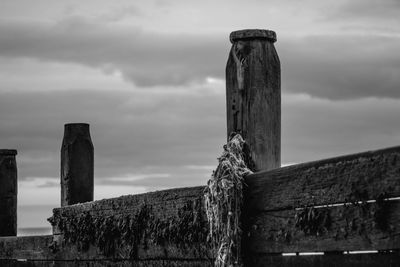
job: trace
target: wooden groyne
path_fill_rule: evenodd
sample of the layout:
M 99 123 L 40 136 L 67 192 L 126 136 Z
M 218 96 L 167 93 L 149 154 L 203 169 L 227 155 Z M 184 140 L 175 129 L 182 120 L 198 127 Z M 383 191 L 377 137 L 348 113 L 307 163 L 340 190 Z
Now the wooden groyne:
M 242 214 L 242 254 L 244 266 L 341 266 L 400 266 L 400 147 L 392 147 L 280 168 L 280 63 L 273 44 L 276 40 L 275 32 L 262 30 L 243 30 L 231 34 L 232 47 L 227 64 L 227 115 L 228 133 L 234 131 L 242 133 L 249 145 L 249 161 L 254 163 L 252 167 L 256 172 L 245 177 L 244 204 Z M 216 253 L 210 246 L 204 200 L 204 186 L 172 189 L 122 197 L 92 201 L 93 179 L 93 145 L 87 128 L 79 141 L 67 133 L 63 140 L 75 140 L 62 148 L 65 154 L 61 174 L 61 190 L 65 192 L 60 208 L 55 208 L 49 222 L 53 228 L 53 235 L 16 237 L 14 230 L 5 233 L 6 237 L 0 237 L 0 266 L 213 266 Z M 0 154 L 0 185 L 12 185 L 16 179 L 15 152 Z M 14 225 L 16 213 L 11 205 L 2 207 L 0 216 Z M 11 199 L 16 202 L 16 188 L 9 186 L 9 190 L 0 189 L 0 199 Z M 73 200 L 81 188 L 85 188 L 86 193 L 85 199 Z

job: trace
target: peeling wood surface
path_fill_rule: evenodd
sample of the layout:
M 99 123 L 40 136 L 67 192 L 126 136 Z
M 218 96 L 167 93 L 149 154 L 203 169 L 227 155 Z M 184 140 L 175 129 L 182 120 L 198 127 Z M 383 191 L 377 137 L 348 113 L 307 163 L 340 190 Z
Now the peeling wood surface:
M 252 217 L 248 220 L 249 226 L 244 234 L 244 246 L 248 249 L 247 253 L 273 253 L 290 252 L 329 251 L 368 250 L 387 250 L 400 248 L 400 201 L 391 201 L 380 204 L 375 203 L 304 210 L 299 211 L 289 210 L 270 212 L 261 212 Z
M 253 257 L 247 262 L 246 266 L 259 267 L 271 266 L 276 267 L 276 266 L 283 267 L 375 267 L 379 266 L 384 267 L 398 267 L 400 262 L 400 254 L 398 253 L 384 253 L 362 254 L 334 255 L 324 255 L 302 256 L 274 256 L 262 254 Z
M 256 173 L 245 177 L 248 188 L 245 201 L 248 209 L 257 210 L 271 210 L 290 209 L 298 207 L 337 203 L 360 201 L 375 199 L 384 195 L 388 197 L 400 197 L 400 146 L 385 149 L 344 156 L 318 161 L 295 165 L 268 171 Z

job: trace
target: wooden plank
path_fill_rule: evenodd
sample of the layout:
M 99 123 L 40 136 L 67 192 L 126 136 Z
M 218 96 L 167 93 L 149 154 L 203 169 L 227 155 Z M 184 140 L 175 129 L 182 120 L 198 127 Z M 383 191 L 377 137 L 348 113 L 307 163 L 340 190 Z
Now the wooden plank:
M 92 211 L 92 212 L 109 210 L 114 212 L 123 211 L 127 209 L 136 209 L 145 203 L 149 205 L 158 205 L 167 204 L 171 202 L 188 199 L 189 200 L 195 199 L 203 195 L 203 193 L 205 186 L 198 186 L 196 187 L 177 188 L 132 195 L 126 195 L 114 198 L 110 198 L 79 204 L 71 205 L 60 208 L 53 209 L 53 213 L 56 217 L 60 213 L 77 213 L 85 211 Z M 159 210 L 163 210 L 162 206 Z
M 54 257 L 52 251 L 49 247 L 53 241 L 53 235 L 45 235 L 43 236 L 33 236 L 11 237 L 0 237 L 0 259 L 27 259 L 25 258 L 34 259 L 53 259 Z
M 290 256 L 274 256 L 266 254 L 261 254 L 250 258 L 245 266 L 260 267 L 268 266 L 271 267 L 342 267 L 377 267 L 375 266 L 384 267 L 398 267 L 400 263 L 400 255 L 397 251 L 396 253 L 383 253 L 361 254 L 335 255 Z
M 172 267 L 212 267 L 213 263 L 209 261 L 203 260 L 169 260 L 155 259 L 153 260 L 77 260 L 69 261 L 59 260 L 55 261 L 31 260 L 26 261 L 8 260 L 0 260 L 0 266 L 5 267 L 47 267 L 67 267 L 71 266 L 80 267 L 106 267 L 110 266 L 117 267 L 129 267 L 133 266 L 138 267 L 157 267 L 161 266 Z
M 246 209 L 265 210 L 271 210 L 290 209 L 296 207 L 310 206 L 333 203 L 352 202 L 360 200 L 376 199 L 383 196 L 392 197 L 400 197 L 400 146 L 380 150 L 361 153 L 290 166 L 269 171 L 256 173 L 246 177 L 247 190 L 246 195 Z
M 137 263 L 137 266 L 160 266 L 155 263 L 169 263 L 165 266 L 175 266 L 174 264 L 183 263 L 181 264 L 191 263 L 204 264 L 201 266 L 209 266 L 206 264 L 214 261 L 210 258 L 206 258 L 202 257 L 194 258 L 187 256 L 176 257 L 177 253 L 172 250 L 178 251 L 183 249 L 180 247 L 154 248 L 150 251 L 157 251 L 157 249 L 163 251 L 163 256 L 151 258 L 145 256 L 150 254 L 149 249 L 142 246 L 139 249 L 141 258 L 130 259 L 124 258 L 123 249 L 119 250 L 117 254 L 104 256 L 96 247 L 91 246 L 86 250 L 81 250 L 77 245 L 65 243 L 60 241 L 54 242 L 59 236 L 46 235 L 48 236 L 0 237 L 0 259 L 1 263 L 10 262 L 16 264 L 22 264 L 25 262 L 37 263 L 38 262 L 49 262 L 56 261 L 57 263 L 64 262 L 70 262 L 81 261 L 83 266 L 96 266 L 97 261 L 100 265 L 98 266 L 108 266 L 106 263 L 112 260 L 117 262 L 129 264 L 121 266 L 127 266 L 131 263 Z M 0 264 L 1 267 L 5 264 Z M 192 252 L 190 255 L 193 256 Z
M 254 214 L 247 220 L 247 226 L 244 233 L 243 246 L 248 254 L 263 253 L 304 252 L 363 250 L 387 250 L 400 248 L 400 201 L 386 201 L 382 203 L 369 203 L 326 208 L 295 210 L 267 211 Z

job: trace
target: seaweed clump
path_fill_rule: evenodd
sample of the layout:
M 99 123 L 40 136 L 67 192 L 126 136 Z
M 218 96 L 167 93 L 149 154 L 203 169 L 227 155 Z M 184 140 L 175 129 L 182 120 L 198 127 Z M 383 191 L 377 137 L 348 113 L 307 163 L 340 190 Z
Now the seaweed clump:
M 320 236 L 327 233 L 331 226 L 332 222 L 331 216 L 329 210 L 325 208 L 320 208 L 316 209 L 312 207 L 305 207 L 305 208 L 296 212 L 295 217 L 295 227 L 300 229 L 307 235 L 313 235 Z
M 151 214 L 148 206 L 144 204 L 138 210 L 135 214 L 120 214 L 95 217 L 91 215 L 90 211 L 85 211 L 73 216 L 62 213 L 48 219 L 52 226 L 58 228 L 63 234 L 63 241 L 77 246 L 78 251 L 87 251 L 91 245 L 97 247 L 103 255 L 110 256 L 114 254 L 117 248 L 126 247 L 130 258 L 137 258 L 138 245 L 146 233 L 147 221 L 149 221 Z
M 232 266 L 241 266 L 241 235 L 242 233 L 240 221 L 242 204 L 243 204 L 243 177 L 252 172 L 246 165 L 243 149 L 245 142 L 240 134 L 232 134 L 228 143 L 224 146 L 224 150 L 222 154 L 218 159 L 219 163 L 211 178 L 208 182 L 204 195 L 206 212 L 209 226 L 209 233 L 208 237 L 216 253 L 215 266 L 219 267 Z
M 137 259 L 138 255 L 139 247 L 146 249 L 151 245 L 157 245 L 164 246 L 170 244 L 174 244 L 179 248 L 183 248 L 187 245 L 191 246 L 195 243 L 205 243 L 208 231 L 206 223 L 201 216 L 201 198 L 190 200 L 178 209 L 177 216 L 172 216 L 164 218 L 157 218 L 154 213 L 150 205 L 144 204 L 134 213 L 114 214 L 106 216 L 93 216 L 90 211 L 84 211 L 78 214 L 72 215 L 62 211 L 54 216 L 48 219 L 51 224 L 59 229 L 63 234 L 63 241 L 67 243 L 76 245 L 78 251 L 86 251 L 92 246 L 96 247 L 104 256 L 116 256 L 116 253 L 122 253 L 132 259 Z

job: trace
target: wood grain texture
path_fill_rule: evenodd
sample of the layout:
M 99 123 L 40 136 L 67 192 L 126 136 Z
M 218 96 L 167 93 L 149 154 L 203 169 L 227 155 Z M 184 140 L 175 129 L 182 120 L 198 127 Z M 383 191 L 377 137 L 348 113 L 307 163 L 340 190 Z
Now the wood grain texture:
M 398 267 L 400 262 L 400 254 L 398 252 L 394 253 L 361 254 L 337 255 L 324 255 L 302 256 L 291 256 L 287 257 L 279 256 L 274 256 L 263 254 L 258 255 L 253 257 L 247 262 L 246 266 L 259 267 L 263 267 L 267 266 L 274 267 L 342 267 Z
M 269 171 L 261 172 L 247 176 L 245 181 L 248 186 L 246 193 L 246 210 L 250 212 L 254 210 L 271 210 L 292 209 L 296 207 L 300 207 L 336 203 L 362 201 L 379 198 L 383 196 L 390 197 L 400 197 L 400 147 L 389 148 L 344 156 L 312 162 L 285 167 Z
M 271 212 L 260 212 L 247 219 L 248 226 L 244 234 L 244 246 L 248 249 L 247 253 L 266 253 L 332 251 L 363 250 L 387 250 L 400 248 L 400 201 L 389 201 L 380 203 L 371 203 L 325 208 L 296 210 L 286 210 Z
M 231 34 L 232 47 L 229 56 L 226 67 L 226 91 L 227 113 L 227 132 L 228 136 L 233 132 L 241 133 L 249 146 L 251 157 L 255 165 L 253 169 L 256 171 L 263 170 L 267 170 L 280 167 L 281 123 L 281 112 L 280 63 L 279 58 L 274 46 L 273 41 L 270 37 L 275 35 L 271 31 L 253 30 L 242 30 Z

